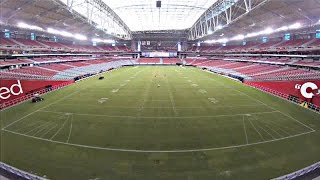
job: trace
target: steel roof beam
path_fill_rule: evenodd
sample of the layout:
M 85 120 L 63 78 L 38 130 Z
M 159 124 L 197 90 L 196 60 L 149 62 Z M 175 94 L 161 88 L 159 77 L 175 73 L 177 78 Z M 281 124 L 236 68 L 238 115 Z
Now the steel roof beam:
M 266 2 L 271 0 L 219 0 L 211 6 L 208 10 L 203 13 L 200 17 L 189 30 L 188 37 L 189 40 L 196 40 L 202 38 L 206 36 L 214 33 L 220 29 L 232 23 L 237 20 L 244 15 L 250 12 L 257 7 L 262 5 L 266 3 Z

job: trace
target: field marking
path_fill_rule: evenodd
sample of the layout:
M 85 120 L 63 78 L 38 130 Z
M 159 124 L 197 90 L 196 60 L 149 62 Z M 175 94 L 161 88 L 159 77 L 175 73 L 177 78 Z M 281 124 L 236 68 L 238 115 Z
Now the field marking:
M 255 122 L 256 120 L 257 124 L 256 125 L 265 132 L 270 136 L 271 136 L 272 139 L 277 139 L 271 134 L 273 133 L 271 133 L 267 130 L 265 128 L 262 124 L 260 120 L 256 117 L 252 116 L 252 119 L 253 117 Z M 269 129 L 271 128 L 265 127 Z M 281 134 L 280 137 L 282 137 Z
M 265 103 L 257 99 L 250 96 L 245 93 L 238 90 L 235 91 L 237 91 L 256 101 L 261 103 L 262 104 L 263 104 L 267 106 L 271 109 L 277 111 L 287 117 L 295 121 L 304 126 L 313 131 L 315 131 L 314 129 L 308 126 L 295 118 L 294 118 L 291 116 L 281 111 L 280 111 L 269 105 L 268 105 Z
M 70 116 L 68 116 L 62 125 L 58 130 L 50 139 L 51 140 L 59 133 L 69 119 Z
M 263 141 L 264 141 L 264 139 L 262 135 L 261 134 L 254 125 L 251 121 L 252 120 L 248 119 L 250 123 L 255 130 L 260 136 Z
M 125 152 L 146 153 L 181 153 L 192 152 L 209 151 L 220 150 L 236 148 L 248 147 L 249 146 L 258 145 L 268 143 L 279 141 L 296 137 L 316 132 L 314 131 L 310 131 L 294 135 L 281 138 L 264 141 L 257 142 L 253 143 L 236 145 L 219 147 L 211 148 L 188 149 L 165 150 L 149 150 L 131 149 L 111 148 L 95 146 L 93 146 L 78 144 L 62 142 L 49 139 L 42 138 L 28 135 L 4 129 L 3 131 L 6 132 L 13 134 L 22 136 L 35 139 L 53 143 L 66 145 L 76 147 L 86 148 L 100 150 L 112 151 Z
M 68 144 L 71 136 L 72 130 L 73 119 L 73 115 L 72 114 L 71 118 L 70 122 L 71 121 L 69 133 L 67 141 Z
M 258 120 L 255 116 L 254 118 L 258 121 L 260 122 L 258 123 L 264 124 L 264 126 L 276 134 L 281 137 L 283 137 L 283 135 L 282 135 L 272 128 L 273 126 L 268 123 L 264 122 L 266 121 L 262 121 Z
M 246 143 L 249 144 L 247 133 L 246 129 L 244 115 L 243 117 L 243 125 L 246 139 Z
M 47 126 L 49 124 L 53 122 L 50 121 L 48 121 L 32 129 L 25 133 L 26 134 L 28 134 L 36 130 L 40 131 L 39 130 L 39 129 L 43 129 L 42 128 Z
M 291 135 L 289 132 L 284 130 L 285 129 L 289 129 L 294 132 L 297 131 L 297 130 L 287 126 L 281 125 L 279 122 L 279 124 L 271 120 L 269 120 L 270 125 L 271 124 L 274 124 L 279 130 L 289 135 Z M 283 128 L 280 128 L 278 127 L 282 127 Z
M 264 124 L 266 128 L 267 128 L 276 134 L 281 137 L 283 137 L 283 135 L 282 135 L 271 127 L 270 125 L 264 122 L 259 122 L 263 124 Z
M 41 124 L 42 121 L 41 120 L 37 121 L 36 121 L 26 125 L 27 126 L 23 126 L 15 130 L 18 131 L 19 133 L 19 131 L 33 126 L 38 124 L 39 122 Z
M 233 90 L 238 92 L 246 96 L 251 99 L 256 101 L 257 102 L 258 102 L 267 106 L 271 109 L 277 111 L 282 114 L 299 123 L 304 126 L 313 131 L 315 131 L 314 129 L 308 126 L 295 118 L 294 118 L 287 114 L 278 110 L 271 106 L 251 96 L 235 88 L 233 88 Z M 220 84 L 224 87 L 227 87 L 222 83 L 213 79 L 207 77 L 207 78 Z M 211 72 L 210 74 L 212 74 Z
M 143 111 L 145 103 L 147 102 L 147 98 L 148 98 L 152 82 L 154 81 L 152 79 L 151 81 L 148 85 L 145 91 L 142 103 L 140 106 L 139 110 L 140 109 L 140 111 L 138 113 L 139 117 L 140 116 L 142 111 Z
M 231 107 L 229 108 L 242 107 L 249 107 L 266 106 L 262 104 L 253 104 L 251 105 L 243 105 L 231 106 L 227 105 L 211 106 L 207 107 L 210 108 L 215 109 L 220 108 Z M 107 106 L 98 105 L 90 104 L 86 104 L 86 106 L 96 107 L 111 108 L 117 108 L 134 109 L 138 109 L 141 107 L 125 106 L 111 106 L 107 105 Z M 203 109 L 203 107 L 198 107 L 200 106 L 194 107 L 183 107 L 175 106 L 176 109 Z M 173 108 L 170 106 L 148 106 L 143 108 L 146 109 L 151 108 L 149 109 L 158 108 Z M 64 103 L 60 103 L 59 106 L 75 106 L 79 104 L 72 104 Z M 167 101 L 167 102 L 171 100 L 150 100 L 153 101 Z
M 41 138 L 48 134 L 49 132 L 58 126 L 58 124 L 55 124 L 55 126 L 51 127 L 47 132 L 40 136 Z
M 56 123 L 52 122 L 51 122 L 47 124 L 36 132 L 36 133 L 33 134 L 33 136 L 35 136 L 39 133 L 46 129 L 48 127 Z
M 168 84 L 167 88 L 168 92 L 172 107 L 173 110 L 175 115 L 177 115 L 178 114 L 175 107 L 175 103 L 173 97 L 170 87 L 170 84 L 167 77 L 165 77 L 166 79 L 167 84 Z
M 272 139 L 276 139 L 273 135 L 266 130 L 264 129 L 262 125 L 257 124 L 255 125 L 259 127 L 258 128 L 262 129 L 262 130 L 270 136 L 271 136 Z
M 83 88 L 76 91 L 66 96 L 65 96 L 60 99 L 46 105 L 26 115 L 18 119 L 17 120 L 10 123 L 2 128 L 0 129 L 3 130 L 18 122 L 19 122 L 29 116 L 35 113 L 52 105 L 57 103 L 70 97 L 77 93 L 79 93 L 84 90 L 90 89 L 91 88 L 95 88 L 91 86 L 90 86 Z M 114 76 L 109 77 L 109 79 L 112 78 L 122 75 L 123 74 L 115 74 L 117 75 L 112 75 Z M 123 72 L 126 72 L 130 70 L 130 69 L 131 68 L 127 69 L 125 69 L 127 70 Z M 106 74 L 105 72 L 104 74 Z
M 141 118 L 146 119 L 150 118 L 161 119 L 166 119 L 170 118 L 174 119 L 181 118 L 203 118 L 220 117 L 224 117 L 241 116 L 251 114 L 264 114 L 277 113 L 277 111 L 271 111 L 267 112 L 262 112 L 250 113 L 232 114 L 225 114 L 210 116 L 127 116 L 109 115 L 89 114 L 85 113 L 72 113 L 72 114 L 81 116 L 85 116 L 102 117 L 125 118 Z M 69 112 L 51 111 L 41 110 L 40 112 L 56 113 L 59 114 L 64 113 L 64 114 Z
M 17 120 L 10 123 L 1 129 L 3 130 L 16 123 L 35 113 L 50 106 L 59 102 L 72 96 L 77 93 L 78 93 L 83 90 L 87 88 L 83 88 L 68 95 L 63 97 L 60 99 L 48 104 L 32 112 L 22 117 Z

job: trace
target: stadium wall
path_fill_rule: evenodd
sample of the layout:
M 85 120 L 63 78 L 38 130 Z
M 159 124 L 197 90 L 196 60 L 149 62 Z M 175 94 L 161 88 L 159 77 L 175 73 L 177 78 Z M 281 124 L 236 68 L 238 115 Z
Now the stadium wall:
M 0 80 L 0 109 L 2 109 L 13 105 L 28 99 L 32 98 L 34 94 L 43 94 L 50 91 L 55 90 L 70 84 L 74 83 L 74 81 L 72 80 L 55 81 L 53 80 Z
M 303 102 L 305 101 L 311 103 L 315 105 L 320 106 L 320 80 L 315 80 L 305 81 L 299 80 L 301 81 L 265 81 L 261 82 L 249 81 L 245 82 L 245 84 L 259 88 L 261 87 L 263 88 L 267 88 L 274 91 L 284 94 L 288 95 L 287 97 L 288 99 L 290 95 L 296 97 Z M 313 90 L 310 88 L 306 88 L 307 93 L 311 93 L 311 91 L 314 95 L 313 98 L 307 98 L 303 96 L 301 91 L 303 91 L 301 87 L 306 83 L 311 83 L 316 84 L 317 88 Z

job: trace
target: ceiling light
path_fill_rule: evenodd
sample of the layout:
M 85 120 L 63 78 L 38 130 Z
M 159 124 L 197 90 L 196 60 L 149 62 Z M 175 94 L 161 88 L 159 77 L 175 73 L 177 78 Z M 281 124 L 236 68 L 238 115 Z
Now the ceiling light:
M 300 23 L 296 23 L 291 25 L 287 28 L 292 29 L 297 29 L 301 27 L 301 24 Z
M 115 43 L 115 41 L 113 40 L 105 40 L 102 42 L 107 43 Z
M 220 25 L 219 25 L 215 28 L 218 30 L 222 29 L 224 27 Z
M 275 31 L 271 28 L 269 28 L 265 29 L 265 30 L 260 33 L 262 34 L 271 34 Z
M 92 41 L 95 42 L 101 42 L 104 41 L 98 38 L 93 38 Z
M 221 39 L 217 40 L 217 42 L 222 43 L 227 43 L 229 40 L 226 38 Z
M 79 40 L 87 40 L 87 37 L 83 35 L 79 34 L 75 34 L 74 37 L 75 38 Z
M 16 25 L 21 28 L 35 30 L 41 31 L 44 29 L 40 27 L 39 26 L 31 25 L 30 25 L 23 22 L 20 22 Z
M 259 35 L 259 33 L 250 33 L 245 36 L 246 37 L 254 37 Z
M 61 36 L 72 37 L 73 35 L 73 34 L 65 31 L 61 31 L 59 34 L 63 35 Z
M 230 39 L 233 40 L 242 40 L 246 37 L 243 35 L 238 35 L 232 38 Z
M 277 31 L 286 31 L 290 28 L 287 26 L 283 26 L 281 27 L 276 30 Z

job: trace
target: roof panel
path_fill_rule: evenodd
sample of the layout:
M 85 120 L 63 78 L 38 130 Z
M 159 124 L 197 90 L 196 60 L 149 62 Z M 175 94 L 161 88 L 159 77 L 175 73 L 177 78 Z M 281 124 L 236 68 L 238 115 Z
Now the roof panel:
M 218 0 L 162 0 L 162 7 L 157 9 L 156 4 L 156 0 L 103 0 L 105 4 L 106 4 L 116 12 L 119 16 L 129 27 L 131 31 L 161 30 L 167 30 L 171 29 L 177 30 L 190 28 L 205 10 L 206 10 L 213 4 Z M 74 0 L 74 9 L 80 13 L 85 12 L 85 8 L 81 3 L 84 1 L 80 0 Z M 66 0 L 62 0 L 62 1 L 66 3 Z

